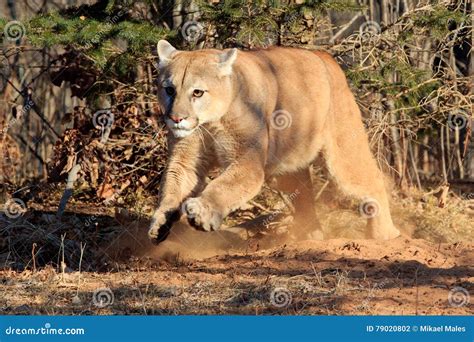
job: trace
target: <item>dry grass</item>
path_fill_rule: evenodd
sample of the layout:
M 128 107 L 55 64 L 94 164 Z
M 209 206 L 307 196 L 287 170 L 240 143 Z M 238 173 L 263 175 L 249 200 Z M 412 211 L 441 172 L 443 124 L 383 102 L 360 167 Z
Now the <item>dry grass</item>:
M 450 306 L 447 298 L 450 288 L 461 285 L 471 292 L 473 272 L 465 269 L 467 258 L 473 256 L 473 244 L 453 249 L 452 245 L 439 246 L 408 240 L 397 246 L 385 243 L 355 242 L 336 240 L 330 243 L 310 244 L 278 248 L 246 255 L 242 254 L 222 255 L 200 261 L 195 260 L 180 264 L 132 258 L 125 263 L 118 264 L 115 271 L 101 273 L 87 272 L 60 273 L 49 266 L 37 272 L 27 271 L 22 272 L 6 271 L 0 272 L 0 289 L 3 295 L 0 299 L 0 314 L 134 314 L 138 315 L 149 314 L 312 314 L 468 314 L 473 308 L 471 303 L 458 308 Z M 112 294 L 103 307 L 98 306 L 94 298 L 96 291 L 108 291 Z M 465 260 L 455 258 L 454 250 L 459 254 L 467 255 Z M 437 256 L 433 257 L 430 250 L 436 250 Z M 381 258 L 374 255 L 386 255 Z
M 146 240 L 147 215 L 152 208 L 145 200 L 136 205 L 137 211 L 120 211 L 72 202 L 67 213 L 60 220 L 44 206 L 42 210 L 29 211 L 16 220 L 0 215 L 0 313 L 5 314 L 401 314 L 466 314 L 472 311 L 472 304 L 455 309 L 447 303 L 447 294 L 453 286 L 461 286 L 471 291 L 474 275 L 472 268 L 474 228 L 472 216 L 472 202 L 450 194 L 444 208 L 438 207 L 438 197 L 417 192 L 396 195 L 392 203 L 394 221 L 406 237 L 387 242 L 361 240 L 365 221 L 358 214 L 357 203 L 346 200 L 329 200 L 327 195 L 334 190 L 329 186 L 318 200 L 318 212 L 328 241 L 287 243 L 281 236 L 275 236 L 276 229 L 263 230 L 259 233 L 236 235 L 237 244 L 223 243 L 224 233 L 200 235 L 185 228 L 189 233 L 170 241 L 166 251 L 159 253 Z M 280 205 L 281 199 L 267 188 L 258 199 L 258 205 L 241 210 L 230 218 L 226 224 L 234 224 L 252 219 Z M 113 303 L 99 308 L 92 299 L 96 291 L 107 287 L 113 294 Z M 284 215 L 280 215 L 271 223 L 286 226 Z M 344 204 L 348 209 L 336 208 L 336 204 Z

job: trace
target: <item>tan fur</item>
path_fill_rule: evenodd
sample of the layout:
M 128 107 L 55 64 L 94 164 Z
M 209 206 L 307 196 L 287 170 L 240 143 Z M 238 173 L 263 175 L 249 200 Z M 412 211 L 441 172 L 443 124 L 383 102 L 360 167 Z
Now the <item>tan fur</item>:
M 382 175 L 370 151 L 360 112 L 341 69 L 329 54 L 293 48 L 271 48 L 253 51 L 220 50 L 176 51 L 166 41 L 160 41 L 158 48 L 160 56 L 159 96 L 164 116 L 184 119 L 194 130 L 189 135 L 179 138 L 169 135 L 169 159 L 160 190 L 160 199 L 149 233 L 150 238 L 161 240 L 167 235 L 161 231 L 168 230 L 181 211 L 195 227 L 208 231 L 218 229 L 225 216 L 257 195 L 266 179 L 277 176 L 298 191 L 295 206 L 313 210 L 309 166 L 321 152 L 331 174 L 344 192 L 361 200 L 368 198 L 375 199 L 379 206 L 378 215 L 368 219 L 367 238 L 390 239 L 399 235 L 399 231 L 393 226 Z M 221 174 L 207 184 L 206 177 L 210 169 L 216 166 L 221 167 Z M 170 84 L 174 86 L 177 94 L 172 98 L 163 89 Z M 201 98 L 193 98 L 193 89 L 207 90 Z M 290 125 L 280 125 L 282 120 L 291 121 Z

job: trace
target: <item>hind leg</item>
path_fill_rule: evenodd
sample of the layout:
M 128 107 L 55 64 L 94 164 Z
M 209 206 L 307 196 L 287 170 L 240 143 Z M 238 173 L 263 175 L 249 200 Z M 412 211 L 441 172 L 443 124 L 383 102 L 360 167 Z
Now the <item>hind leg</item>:
M 309 167 L 297 172 L 283 176 L 278 177 L 277 182 L 278 189 L 287 193 L 288 197 L 295 209 L 294 222 L 293 226 L 294 232 L 298 239 L 312 239 L 321 240 L 323 239 L 323 235 L 320 224 L 315 212 L 314 203 L 314 196 L 311 178 L 310 168 Z
M 360 120 L 349 120 L 338 125 L 346 125 L 346 131 L 339 129 L 339 136 L 336 132 L 332 137 L 328 139 L 324 151 L 325 158 L 329 171 L 342 191 L 348 195 L 357 198 L 360 202 L 359 210 L 362 216 L 367 218 L 366 238 L 385 240 L 391 239 L 400 235 L 399 230 L 394 227 L 390 213 L 388 197 L 385 187 L 382 173 L 378 168 L 375 160 L 369 148 L 368 139 L 361 121 Z

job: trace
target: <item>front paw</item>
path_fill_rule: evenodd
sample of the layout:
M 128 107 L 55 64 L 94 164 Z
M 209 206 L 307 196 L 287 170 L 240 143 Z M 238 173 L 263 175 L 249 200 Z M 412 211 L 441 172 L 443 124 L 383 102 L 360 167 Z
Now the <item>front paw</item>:
M 208 231 L 213 231 L 219 229 L 223 218 L 221 214 L 216 210 L 210 204 L 203 200 L 199 198 L 190 198 L 184 202 L 182 206 L 182 212 L 187 216 L 189 224 L 199 230 Z
M 165 240 L 168 236 L 170 232 L 172 226 L 174 222 L 178 221 L 180 215 L 179 211 L 173 211 L 165 213 L 158 211 L 153 215 L 148 233 L 149 238 L 153 243 L 157 244 Z

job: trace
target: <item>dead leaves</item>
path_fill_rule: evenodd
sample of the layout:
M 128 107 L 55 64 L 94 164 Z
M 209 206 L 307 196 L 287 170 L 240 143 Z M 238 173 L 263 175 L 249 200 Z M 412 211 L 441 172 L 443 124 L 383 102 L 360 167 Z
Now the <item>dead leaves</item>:
M 99 187 L 97 191 L 97 196 L 100 198 L 106 199 L 114 195 L 114 191 L 113 187 L 110 183 L 104 182 Z
M 77 162 L 81 167 L 80 180 L 82 193 L 87 193 L 91 201 L 116 201 L 130 194 L 136 194 L 144 190 L 156 190 L 163 169 L 166 162 L 166 151 L 165 134 L 162 128 L 151 124 L 136 105 L 125 107 L 118 106 L 111 110 L 114 115 L 114 121 L 107 141 L 101 142 L 101 131 L 92 124 L 93 114 L 90 109 L 83 107 L 76 107 L 73 113 L 68 114 L 62 123 L 74 126 L 65 131 L 61 140 L 56 143 L 54 150 L 54 157 L 50 164 L 50 180 L 56 182 L 65 180 L 68 173 Z

